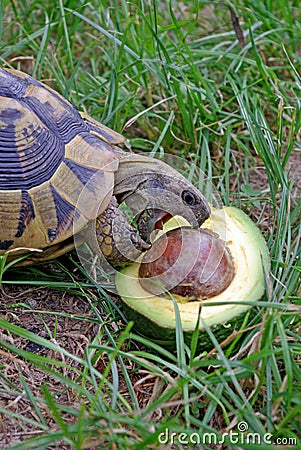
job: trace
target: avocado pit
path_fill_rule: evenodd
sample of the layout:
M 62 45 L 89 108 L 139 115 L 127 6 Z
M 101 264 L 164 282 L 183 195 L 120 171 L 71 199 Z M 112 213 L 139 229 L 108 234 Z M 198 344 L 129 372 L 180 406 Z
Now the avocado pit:
M 159 237 L 153 244 L 152 248 L 145 253 L 139 268 L 139 283 L 146 291 L 154 295 L 166 296 L 166 291 L 170 291 L 181 302 L 211 298 L 221 293 L 231 284 L 235 273 L 233 260 L 229 250 L 224 243 L 216 234 L 204 229 L 193 229 L 188 226 L 171 230 Z

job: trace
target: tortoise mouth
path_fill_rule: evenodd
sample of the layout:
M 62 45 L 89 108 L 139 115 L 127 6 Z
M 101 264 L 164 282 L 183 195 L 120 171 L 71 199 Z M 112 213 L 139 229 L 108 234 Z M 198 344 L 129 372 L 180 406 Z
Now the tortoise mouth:
M 163 227 L 165 223 L 173 217 L 172 214 L 166 212 L 162 210 L 163 211 L 160 211 L 158 220 L 156 221 L 154 229 L 157 230 L 163 230 Z
M 142 212 L 136 219 L 136 222 L 139 233 L 143 240 L 150 244 L 153 242 L 158 231 L 163 230 L 164 224 L 173 217 L 178 214 L 173 214 L 168 211 L 160 209 L 152 209 L 150 208 Z

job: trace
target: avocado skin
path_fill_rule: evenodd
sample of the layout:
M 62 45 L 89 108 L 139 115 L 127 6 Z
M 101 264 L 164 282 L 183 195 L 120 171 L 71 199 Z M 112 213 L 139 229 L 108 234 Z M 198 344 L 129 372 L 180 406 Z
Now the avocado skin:
M 154 322 L 147 317 L 143 316 L 133 308 L 123 302 L 123 310 L 128 320 L 129 321 L 133 322 L 133 330 L 142 336 L 149 339 L 156 344 L 161 346 L 168 350 L 172 351 L 176 351 L 176 332 L 175 328 L 163 327 Z M 235 317 L 228 322 L 211 326 L 210 328 L 215 338 L 219 344 L 228 339 L 226 347 L 233 341 L 229 338 L 233 332 L 239 332 L 247 314 L 249 315 L 248 320 L 248 326 L 251 326 L 250 321 L 256 317 L 259 312 L 259 308 L 254 307 L 248 309 L 247 312 Z M 214 348 L 214 345 L 207 331 L 205 330 L 198 330 L 198 337 L 196 351 L 199 352 L 208 352 Z M 194 331 L 195 330 L 183 330 L 183 336 L 185 344 L 190 347 Z

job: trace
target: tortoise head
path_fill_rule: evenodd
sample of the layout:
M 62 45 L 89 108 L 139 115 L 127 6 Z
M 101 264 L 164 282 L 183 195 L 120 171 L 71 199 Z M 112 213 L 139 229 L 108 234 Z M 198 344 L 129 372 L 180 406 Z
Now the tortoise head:
M 124 201 L 129 207 L 134 215 L 141 236 L 146 242 L 150 242 L 152 232 L 156 229 L 162 229 L 163 223 L 173 216 L 178 215 L 182 216 L 190 223 L 193 228 L 197 228 L 210 216 L 210 209 L 207 201 L 203 194 L 187 180 L 184 176 L 162 161 L 148 157 L 134 154 L 129 154 L 120 160 L 119 167 L 115 175 L 115 183 L 114 192 L 119 202 Z

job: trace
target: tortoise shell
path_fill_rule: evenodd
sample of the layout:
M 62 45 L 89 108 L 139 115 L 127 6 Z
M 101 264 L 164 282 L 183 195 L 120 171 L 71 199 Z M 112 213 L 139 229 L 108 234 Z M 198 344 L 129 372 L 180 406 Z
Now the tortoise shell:
M 40 249 L 62 242 L 80 229 L 89 221 L 106 209 L 112 197 L 114 178 L 114 173 L 118 167 L 118 156 L 113 146 L 123 141 L 122 136 L 97 122 L 71 105 L 67 100 L 55 91 L 22 72 L 0 68 L 0 254 L 12 249 L 29 247 Z

